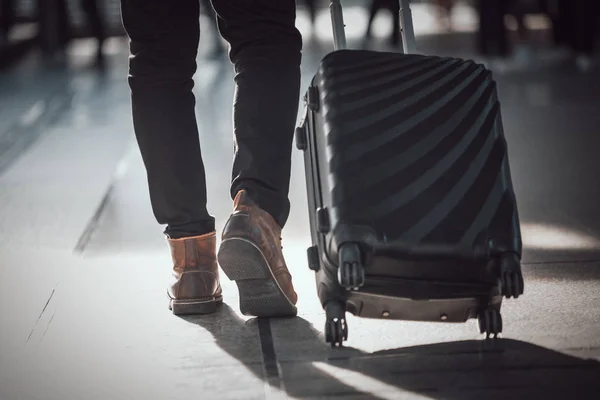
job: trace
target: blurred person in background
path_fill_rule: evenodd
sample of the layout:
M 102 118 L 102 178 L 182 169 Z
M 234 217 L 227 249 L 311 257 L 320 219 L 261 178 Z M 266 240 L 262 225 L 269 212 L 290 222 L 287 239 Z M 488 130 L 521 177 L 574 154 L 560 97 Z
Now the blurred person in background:
M 393 47 L 397 47 L 401 44 L 400 35 L 400 4 L 399 0 L 372 0 L 369 9 L 369 17 L 365 34 L 365 43 L 368 43 L 372 38 L 372 28 L 375 18 L 380 10 L 384 9 L 391 13 L 393 20 L 393 26 L 390 38 L 390 45 Z
M 309 18 L 311 25 L 312 29 L 314 30 L 318 8 L 318 4 L 319 0 L 303 0 L 303 1 L 307 8 L 309 13 Z
M 504 19 L 509 9 L 509 2 L 506 0 L 476 0 L 476 8 L 479 18 L 478 41 L 478 49 L 481 54 L 488 57 L 497 58 L 504 58 L 508 56 L 509 50 L 508 34 Z
M 39 42 L 46 59 L 54 61 L 64 61 L 65 54 L 65 50 L 70 38 L 69 19 L 67 4 L 65 0 L 37 0 L 37 12 L 39 20 Z
M 435 5 L 437 6 L 439 22 L 443 25 L 445 25 L 447 30 L 450 31 L 452 30 L 452 21 L 451 17 L 453 9 L 456 3 L 456 0 L 434 0 Z
M 530 13 L 536 14 L 545 13 L 545 6 L 546 0 L 509 0 L 507 10 L 508 15 L 512 16 L 516 24 L 516 40 L 513 51 L 514 59 L 516 61 L 522 65 L 525 65 L 533 59 L 533 51 L 531 48 L 530 32 L 526 23 L 526 15 Z
M 281 232 L 287 221 L 290 209 L 289 194 L 292 146 L 300 95 L 300 72 L 302 37 L 296 27 L 296 5 L 294 0 L 212 0 L 222 37 L 229 43 L 229 57 L 235 68 L 235 92 L 233 106 L 234 155 L 230 195 L 233 200 L 233 212 L 222 231 L 220 248 L 217 255 L 215 218 L 207 210 L 206 173 L 202 158 L 195 112 L 194 79 L 200 34 L 200 4 L 198 0 L 121 0 L 122 20 L 130 39 L 129 80 L 132 96 L 132 113 L 135 133 L 147 174 L 151 205 L 157 222 L 166 226 L 165 233 L 172 257 L 173 280 L 167 289 L 170 308 L 175 315 L 214 313 L 222 299 L 217 259 L 222 269 L 239 285 L 241 312 L 246 315 L 270 317 L 297 315 L 297 297 L 282 251 Z
M 8 44 L 8 38 L 11 30 L 14 24 L 15 20 L 14 0 L 0 0 L 0 47 Z
M 91 32 L 97 42 L 96 62 L 101 65 L 104 63 L 104 58 L 103 45 L 106 39 L 106 30 L 105 23 L 102 17 L 102 14 L 98 5 L 98 0 L 80 0 L 82 9 L 86 16 L 87 21 L 91 29 Z
M 480 19 L 478 38 L 478 46 L 480 53 L 493 59 L 506 58 L 511 52 L 511 45 L 508 30 L 505 23 L 505 15 L 513 15 L 517 23 L 516 61 L 530 59 L 530 52 L 527 48 L 529 36 L 525 21 L 525 15 L 530 12 L 546 14 L 550 17 L 555 45 L 565 45 L 574 56 L 577 66 L 584 71 L 591 67 L 591 61 L 598 32 L 599 0 L 477 0 L 477 9 Z
M 575 58 L 576 65 L 582 70 L 586 70 L 590 68 L 592 64 L 592 55 L 595 50 L 596 40 L 598 33 L 598 20 L 600 12 L 599 0 L 554 0 L 551 14 L 554 26 L 554 32 L 556 43 L 566 45 Z
M 528 8 L 535 8 L 535 4 L 539 0 L 510 0 L 508 6 L 507 13 L 514 17 L 516 24 L 517 32 L 517 36 L 519 41 L 523 42 L 527 41 L 529 32 L 525 22 L 525 19 Z
M 57 56 L 64 57 L 64 53 L 65 49 L 72 37 L 72 33 L 69 8 L 67 0 L 38 0 L 38 12 L 40 16 L 41 32 L 41 43 L 43 49 L 50 58 Z M 106 39 L 106 27 L 97 0 L 80 0 L 80 5 L 89 26 L 90 32 L 97 42 L 97 47 L 95 61 L 98 66 L 104 66 L 104 58 L 103 45 Z

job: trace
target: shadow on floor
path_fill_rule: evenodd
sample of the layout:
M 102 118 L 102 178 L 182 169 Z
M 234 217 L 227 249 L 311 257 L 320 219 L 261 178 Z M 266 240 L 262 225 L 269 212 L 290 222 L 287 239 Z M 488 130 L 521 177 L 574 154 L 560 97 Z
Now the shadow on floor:
M 286 332 L 284 343 L 277 343 L 279 348 L 294 348 L 294 343 L 298 343 L 297 358 L 286 357 L 287 361 L 277 360 L 274 349 L 269 355 L 269 342 L 265 354 L 265 338 L 261 337 L 265 367 L 261 378 L 295 398 L 311 398 L 350 397 L 354 399 L 386 399 L 403 395 L 409 398 L 426 398 L 444 400 L 472 399 L 569 398 L 595 398 L 600 387 L 600 362 L 577 358 L 521 341 L 506 339 L 494 341 L 462 341 L 418 346 L 368 353 L 352 348 L 333 349 L 324 342 L 322 333 L 302 318 L 271 320 L 275 329 Z M 244 322 L 228 305 L 223 305 L 216 314 L 200 317 L 184 317 L 187 321 L 211 332 L 220 347 L 238 360 L 247 360 L 250 350 L 240 345 L 240 338 L 250 335 L 264 336 L 260 329 L 265 320 L 253 319 Z

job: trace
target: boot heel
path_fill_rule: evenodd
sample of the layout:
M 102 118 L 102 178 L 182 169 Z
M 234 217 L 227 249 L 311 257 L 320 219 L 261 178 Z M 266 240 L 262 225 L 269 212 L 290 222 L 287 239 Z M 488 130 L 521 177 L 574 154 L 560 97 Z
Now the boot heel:
M 222 242 L 217 256 L 221 268 L 229 279 L 237 283 L 240 299 L 240 310 L 243 315 L 261 317 L 284 317 L 297 315 L 297 308 L 290 302 L 274 277 L 266 259 L 258 247 L 248 240 L 233 237 Z
M 218 305 L 222 302 L 222 298 L 216 298 L 218 299 L 206 300 L 171 300 L 169 306 L 174 315 L 189 315 L 210 314 L 216 312 Z

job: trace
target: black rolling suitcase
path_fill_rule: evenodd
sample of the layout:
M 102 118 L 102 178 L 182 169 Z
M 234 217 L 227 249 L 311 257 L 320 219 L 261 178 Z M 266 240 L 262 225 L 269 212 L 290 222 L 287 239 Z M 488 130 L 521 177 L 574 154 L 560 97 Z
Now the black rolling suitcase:
M 423 321 L 464 322 L 472 318 L 479 318 L 480 333 L 495 337 L 503 330 L 500 308 L 503 297 L 518 297 L 524 289 L 520 263 L 522 246 L 519 223 L 495 83 L 486 67 L 468 60 L 414 54 L 414 36 L 408 1 L 402 0 L 401 13 L 404 54 L 346 49 L 340 0 L 331 0 L 331 9 L 336 50 L 325 57 L 305 96 L 306 114 L 296 132 L 296 146 L 304 151 L 312 242 L 308 251 L 309 267 L 316 272 L 318 296 L 326 313 L 326 341 L 339 346 L 347 339 L 346 311 L 360 317 Z

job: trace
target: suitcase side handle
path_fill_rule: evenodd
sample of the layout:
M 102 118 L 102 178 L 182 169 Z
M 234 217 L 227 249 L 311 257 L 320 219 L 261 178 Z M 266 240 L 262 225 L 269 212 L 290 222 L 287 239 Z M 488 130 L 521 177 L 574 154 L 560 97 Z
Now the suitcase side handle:
M 416 41 L 414 32 L 414 28 L 410 6 L 410 0 L 399 0 L 400 4 L 400 23 L 404 54 L 412 54 L 416 53 Z M 341 50 L 347 47 L 342 7 L 341 0 L 330 0 L 330 10 L 333 32 L 335 50 Z

